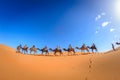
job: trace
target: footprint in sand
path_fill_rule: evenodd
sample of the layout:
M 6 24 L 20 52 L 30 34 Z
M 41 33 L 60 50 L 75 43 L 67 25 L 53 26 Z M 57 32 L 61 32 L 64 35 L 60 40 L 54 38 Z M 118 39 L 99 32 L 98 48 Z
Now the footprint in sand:
M 91 64 L 90 66 L 89 64 L 89 68 L 92 68 Z
M 85 79 L 86 80 L 88 80 L 87 76 Z
M 92 58 L 90 58 L 89 61 L 90 65 L 89 63 L 89 68 L 92 68 Z
M 90 57 L 89 61 L 91 65 L 92 63 L 92 59 Z
M 89 74 L 91 71 L 92 70 L 89 70 Z
M 90 60 L 90 64 L 92 64 L 92 60 Z

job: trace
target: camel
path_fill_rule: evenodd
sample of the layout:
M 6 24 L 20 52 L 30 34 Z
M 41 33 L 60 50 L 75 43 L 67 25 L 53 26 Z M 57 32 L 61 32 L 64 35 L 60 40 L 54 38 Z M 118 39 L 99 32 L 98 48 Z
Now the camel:
M 46 55 L 48 54 L 49 55 L 48 49 L 47 48 L 41 48 L 43 49 L 38 49 L 38 50 L 42 51 L 42 56 L 45 51 Z
M 28 48 L 30 47 L 23 47 L 22 50 L 23 53 L 26 54 L 28 53 Z
M 88 53 L 89 51 L 88 47 L 84 44 L 83 43 L 82 47 L 78 48 L 80 47 L 76 47 L 76 49 L 81 50 L 81 52 L 85 52 L 85 49 Z
M 93 53 L 95 49 L 96 53 L 98 51 L 96 46 L 95 45 L 94 43 L 91 47 L 87 46 L 88 48 L 92 50 L 92 54 Z
M 115 43 L 118 45 L 120 45 L 120 43 L 118 42 Z
M 28 47 L 26 46 L 27 47 L 22 47 L 20 44 L 18 47 L 17 45 L 17 49 L 16 53 L 21 53 L 20 51 L 22 48 L 22 53 L 24 53 L 25 55 L 28 51 Z
M 75 52 L 74 47 L 73 49 L 72 47 L 67 49 L 63 48 L 64 51 L 68 51 L 68 56 L 69 54 L 69 53 L 73 52 L 75 56 Z
M 36 51 L 40 49 L 38 48 L 32 47 L 28 50 L 30 50 L 30 55 L 33 51 L 34 53 L 34 54 L 38 52 Z
M 22 46 L 20 45 L 18 46 L 17 47 L 16 53 L 22 53 L 20 51 L 22 48 Z
M 56 56 L 56 53 L 59 52 L 61 56 L 62 54 L 63 56 L 62 50 L 57 48 L 53 49 L 51 47 L 49 50 L 53 51 L 55 56 Z

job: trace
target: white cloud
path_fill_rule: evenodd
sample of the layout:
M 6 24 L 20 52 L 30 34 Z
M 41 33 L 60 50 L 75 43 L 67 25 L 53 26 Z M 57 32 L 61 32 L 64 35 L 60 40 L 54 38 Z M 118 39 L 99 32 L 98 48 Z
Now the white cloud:
M 102 23 L 102 27 L 106 27 L 110 22 L 107 21 Z
M 95 31 L 95 34 L 98 34 L 99 32 L 100 31 Z
M 105 16 L 107 14 L 104 12 L 100 13 L 102 14 L 96 15 L 98 16 L 94 19 L 97 21 L 103 17 L 101 16 Z
M 101 15 L 98 15 L 95 19 L 96 21 L 100 19 L 101 19 Z
M 116 29 L 112 28 L 111 27 L 110 32 L 112 32 Z
M 104 16 L 107 14 L 104 12 L 102 13 L 100 14 Z

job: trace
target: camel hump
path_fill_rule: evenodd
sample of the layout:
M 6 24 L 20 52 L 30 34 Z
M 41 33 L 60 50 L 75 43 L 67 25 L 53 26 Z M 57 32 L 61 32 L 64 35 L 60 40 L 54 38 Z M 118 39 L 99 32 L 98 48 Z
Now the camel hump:
M 26 45 L 22 48 L 27 48 L 27 45 Z
M 36 45 L 33 45 L 33 49 L 35 46 Z

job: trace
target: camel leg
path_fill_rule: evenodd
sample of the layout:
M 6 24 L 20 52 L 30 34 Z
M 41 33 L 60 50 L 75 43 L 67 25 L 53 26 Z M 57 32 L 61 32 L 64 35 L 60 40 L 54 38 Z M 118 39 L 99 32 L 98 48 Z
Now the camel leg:
M 70 50 L 70 53 L 69 51 L 70 55 L 74 55 L 73 54 Z
M 63 53 L 61 52 L 60 52 L 60 57 L 62 55 L 63 57 Z
M 25 50 L 23 50 L 24 55 L 25 54 Z
M 24 54 L 26 54 L 26 51 L 24 51 Z
M 93 50 L 92 48 L 92 53 L 94 53 Z
M 24 54 L 26 54 L 26 50 L 24 50 Z
M 24 49 L 24 54 L 26 54 L 25 51 Z
M 89 52 L 89 50 L 87 49 L 88 54 Z
M 71 50 L 69 53 L 72 55 L 72 54 Z
M 28 53 L 27 49 L 26 51 L 26 55 Z
M 43 52 L 42 50 L 42 54 L 43 56 Z
M 54 52 L 55 57 L 56 56 L 56 52 Z
M 24 50 L 22 50 L 22 54 L 24 54 Z
M 48 51 L 45 51 L 47 56 L 48 55 L 49 55 Z
M 46 56 L 47 56 L 47 52 L 45 51 L 44 51 Z
M 57 51 L 56 53 L 55 51 L 54 55 L 56 56 Z
M 69 57 L 69 53 L 68 51 L 68 55 Z
M 81 54 L 83 51 L 84 50 L 81 50 Z
M 95 48 L 96 52 L 98 52 L 97 48 L 96 50 Z
M 16 50 L 16 53 L 20 53 L 20 50 Z
M 47 55 L 47 53 L 45 52 L 46 57 Z
M 61 53 L 60 51 L 60 55 L 61 57 Z
M 82 53 L 85 53 L 85 50 L 82 50 Z
M 48 50 L 46 53 L 49 55 L 49 54 Z
M 31 55 L 31 50 L 30 53 Z
M 47 52 L 45 52 L 46 57 L 47 56 Z
M 62 56 L 65 56 L 63 54 L 62 52 Z
M 37 54 L 37 51 L 34 51 L 34 54 Z
M 34 50 L 34 56 L 36 54 Z
M 49 54 L 48 49 L 46 52 Z
M 73 50 L 74 56 L 75 54 L 75 50 Z

